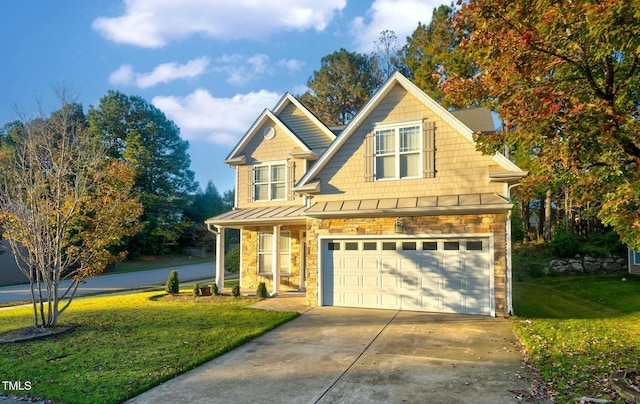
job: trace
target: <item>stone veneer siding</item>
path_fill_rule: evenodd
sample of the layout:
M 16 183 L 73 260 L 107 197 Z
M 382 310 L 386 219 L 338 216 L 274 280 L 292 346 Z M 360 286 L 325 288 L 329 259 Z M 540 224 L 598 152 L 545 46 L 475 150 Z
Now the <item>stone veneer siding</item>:
M 267 275 L 259 275 L 257 271 L 258 232 L 273 232 L 273 226 L 265 226 L 242 230 L 241 243 L 241 287 L 244 291 L 249 292 L 256 290 L 260 282 L 265 282 L 268 291 L 271 291 L 273 287 L 273 278 L 271 274 Z M 300 281 L 301 256 L 300 233 L 306 228 L 303 226 L 281 226 L 281 232 L 287 231 L 291 233 L 291 275 L 281 275 L 280 284 L 280 290 L 284 291 L 293 289 L 297 290 L 301 288 Z
M 507 316 L 506 275 L 506 214 L 502 213 L 486 214 L 444 215 L 402 217 L 407 229 L 403 235 L 446 235 L 454 233 L 492 233 L 494 237 L 494 278 L 495 308 L 496 316 Z M 319 254 L 317 241 L 319 236 L 334 236 L 339 237 L 349 235 L 369 236 L 386 235 L 403 236 L 394 232 L 396 217 L 370 218 L 308 219 L 307 224 L 307 248 L 308 252 L 306 262 L 308 276 L 306 284 L 306 293 L 307 303 L 312 306 L 318 306 L 318 260 Z

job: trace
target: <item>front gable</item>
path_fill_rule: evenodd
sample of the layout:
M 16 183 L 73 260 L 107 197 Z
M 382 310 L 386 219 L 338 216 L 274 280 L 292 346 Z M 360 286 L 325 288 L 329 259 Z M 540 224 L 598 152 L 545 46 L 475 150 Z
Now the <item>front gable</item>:
M 301 203 L 302 197 L 294 195 L 293 188 L 296 182 L 302 178 L 308 168 L 326 149 L 335 138 L 334 134 L 290 94 L 286 94 L 275 107 L 274 111 L 264 110 L 224 161 L 236 169 L 236 207 L 264 207 L 297 204 Z
M 454 116 L 432 100 L 400 74 L 395 74 L 359 113 L 316 164 L 295 187 L 302 192 L 309 183 L 318 183 L 314 197 L 314 201 L 347 200 L 359 200 L 392 197 L 396 198 L 474 194 L 505 194 L 505 184 L 495 179 L 506 181 L 522 177 L 525 173 L 503 156 L 484 156 L 477 150 L 473 141 L 473 132 Z

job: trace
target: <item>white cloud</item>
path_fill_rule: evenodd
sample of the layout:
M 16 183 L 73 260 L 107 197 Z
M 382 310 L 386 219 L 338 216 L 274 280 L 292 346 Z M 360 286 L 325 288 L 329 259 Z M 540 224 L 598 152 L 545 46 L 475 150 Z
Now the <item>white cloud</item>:
M 393 30 L 400 44 L 404 43 L 406 38 L 414 32 L 419 22 L 427 24 L 431 21 L 433 10 L 445 3 L 441 0 L 375 0 L 367 12 L 365 16 L 356 17 L 352 22 L 351 27 L 351 32 L 355 37 L 355 43 L 357 51 L 362 52 L 369 52 L 373 51 L 375 47 L 374 43 L 378 40 L 382 31 L 387 30 Z
M 205 72 L 210 63 L 209 59 L 205 57 L 194 59 L 182 65 L 174 62 L 161 64 L 157 66 L 154 70 L 148 73 L 136 73 L 131 65 L 123 65 L 109 75 L 109 83 L 116 85 L 134 85 L 139 88 L 149 88 L 161 83 L 165 83 L 179 79 L 195 78 Z
M 224 55 L 216 60 L 212 69 L 217 72 L 226 73 L 228 76 L 226 81 L 230 84 L 236 86 L 243 86 L 250 82 L 259 76 L 264 75 L 270 75 L 274 74 L 271 61 L 268 55 L 262 54 L 256 54 L 249 56 L 238 54 Z
M 186 140 L 207 140 L 215 144 L 223 146 L 234 146 L 265 108 L 272 108 L 280 99 L 282 95 L 277 93 L 264 90 L 242 94 L 238 94 L 230 98 L 216 98 L 205 89 L 199 89 L 185 97 L 161 96 L 152 98 L 152 104 L 164 112 L 167 117 L 176 123 L 181 130 L 182 137 Z
M 294 59 L 282 59 L 278 61 L 278 65 L 284 67 L 290 72 L 295 72 L 301 70 L 306 64 L 305 62 L 300 60 Z
M 109 83 L 116 85 L 129 85 L 134 79 L 135 74 L 131 65 L 125 64 L 120 66 L 116 71 L 112 72 L 109 76 Z
M 170 41 L 196 34 L 201 34 L 218 39 L 263 39 L 273 33 L 284 31 L 314 29 L 318 31 L 324 30 L 336 13 L 342 10 L 346 5 L 346 0 L 280 0 L 273 2 L 258 0 L 229 1 L 225 0 L 124 0 L 124 14 L 117 17 L 99 17 L 93 21 L 92 27 L 106 38 L 115 42 L 150 48 L 159 48 L 165 46 Z

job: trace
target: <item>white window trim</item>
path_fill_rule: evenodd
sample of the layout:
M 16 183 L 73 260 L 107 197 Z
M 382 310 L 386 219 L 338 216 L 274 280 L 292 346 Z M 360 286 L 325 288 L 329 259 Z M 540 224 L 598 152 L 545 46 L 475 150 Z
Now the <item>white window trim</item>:
M 282 201 L 287 200 L 288 189 L 288 168 L 286 159 L 279 161 L 273 161 L 264 163 L 256 164 L 252 166 L 252 198 L 254 202 L 259 202 Z M 272 172 L 271 168 L 278 165 L 284 165 L 285 172 L 283 181 L 284 185 L 284 197 L 276 199 L 272 198 L 271 189 L 272 182 L 271 178 Z M 265 167 L 265 166 L 269 167 L 268 171 L 269 179 L 267 183 L 268 187 L 268 199 L 256 199 L 256 186 L 255 169 L 259 167 Z
M 424 130 L 422 120 L 413 120 L 409 121 L 405 121 L 380 124 L 374 124 L 373 149 L 373 165 L 374 181 L 382 181 L 399 180 L 423 178 L 424 174 Z M 420 173 L 416 176 L 400 177 L 400 156 L 407 153 L 400 151 L 400 140 L 399 131 L 401 128 L 417 126 L 419 135 L 418 155 L 419 163 L 418 172 Z M 389 153 L 381 154 L 377 154 L 377 131 L 394 129 L 395 135 L 396 150 L 393 154 Z M 395 159 L 395 176 L 386 178 L 378 178 L 377 167 L 377 157 L 394 155 Z
M 281 239 L 286 237 L 287 243 L 280 243 L 280 274 L 283 276 L 287 276 L 291 275 L 291 231 L 281 231 L 280 234 Z M 257 259 L 256 266 L 258 275 L 262 276 L 271 275 L 272 273 L 272 269 L 265 271 L 260 268 L 260 255 L 273 255 L 272 244 L 271 242 L 266 250 L 260 250 L 260 238 L 262 234 L 270 234 L 273 238 L 273 232 L 258 232 L 257 255 Z

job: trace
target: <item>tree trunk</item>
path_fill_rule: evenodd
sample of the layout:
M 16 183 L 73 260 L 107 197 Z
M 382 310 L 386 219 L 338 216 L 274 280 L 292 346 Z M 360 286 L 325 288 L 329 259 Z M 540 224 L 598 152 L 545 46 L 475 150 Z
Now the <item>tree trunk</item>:
M 549 188 L 546 193 L 545 203 L 544 228 L 544 240 L 548 242 L 551 238 L 551 198 L 552 192 Z

